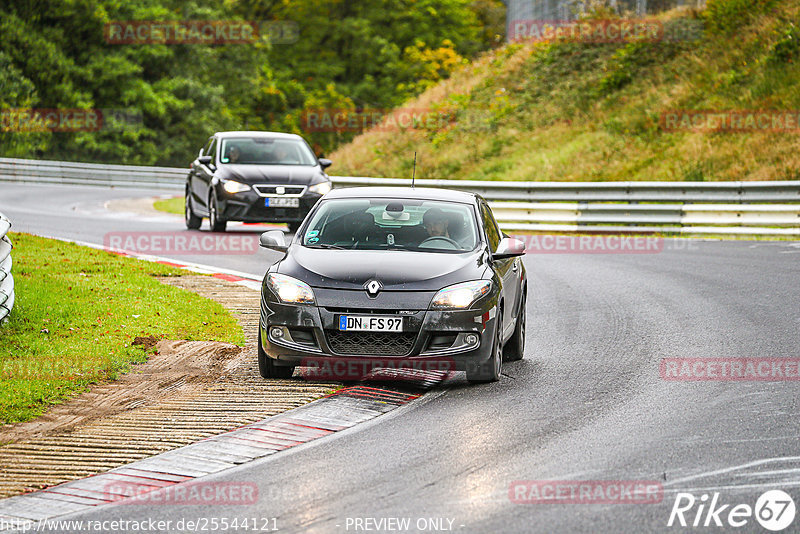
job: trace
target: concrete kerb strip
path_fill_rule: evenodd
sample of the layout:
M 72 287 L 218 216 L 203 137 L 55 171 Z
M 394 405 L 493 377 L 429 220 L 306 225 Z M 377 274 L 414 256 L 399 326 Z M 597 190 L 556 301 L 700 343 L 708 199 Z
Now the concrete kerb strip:
M 420 395 L 358 385 L 346 388 L 303 406 L 178 449 L 125 465 L 101 474 L 0 501 L 0 525 L 4 526 L 3 531 L 34 528 L 35 523 L 113 503 L 163 502 L 170 497 L 169 488 L 185 483 L 189 484 L 206 475 L 217 473 L 278 452 L 295 447 L 352 427 L 380 416 L 421 397 Z

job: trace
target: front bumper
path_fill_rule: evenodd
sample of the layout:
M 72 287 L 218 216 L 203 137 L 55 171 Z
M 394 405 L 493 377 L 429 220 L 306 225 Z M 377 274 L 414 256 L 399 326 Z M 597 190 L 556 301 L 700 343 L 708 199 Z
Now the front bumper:
M 299 207 L 295 208 L 281 207 L 266 207 L 265 202 L 265 197 L 252 190 L 233 194 L 226 192 L 220 185 L 217 189 L 220 218 L 229 221 L 254 222 L 301 222 L 322 195 L 305 191 L 301 196 L 285 195 L 286 198 L 299 198 Z M 269 198 L 280 198 L 282 195 L 274 195 Z
M 260 323 L 260 335 L 265 353 L 279 364 L 298 366 L 316 365 L 327 360 L 362 360 L 392 364 L 396 362 L 415 362 L 425 364 L 441 363 L 439 369 L 466 370 L 467 366 L 484 364 L 490 357 L 496 320 L 494 302 L 486 298 L 473 309 L 445 311 L 426 309 L 433 293 L 421 293 L 411 300 L 425 303 L 425 309 L 418 306 L 408 309 L 368 308 L 364 306 L 364 292 L 336 291 L 328 290 L 333 294 L 354 294 L 340 299 L 349 306 L 332 306 L 339 298 L 320 303 L 320 295 L 324 296 L 326 291 L 315 289 L 319 305 L 288 305 L 262 296 Z M 338 330 L 339 316 L 344 315 L 379 315 L 405 318 L 405 330 L 399 334 L 343 333 Z M 281 336 L 274 335 L 278 329 Z M 438 368 L 432 365 L 427 368 Z

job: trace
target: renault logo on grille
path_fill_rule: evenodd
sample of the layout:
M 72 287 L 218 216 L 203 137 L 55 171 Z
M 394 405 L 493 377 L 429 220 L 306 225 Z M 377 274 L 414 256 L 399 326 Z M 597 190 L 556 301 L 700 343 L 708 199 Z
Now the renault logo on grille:
M 377 280 L 372 280 L 367 283 L 364 287 L 369 297 L 375 298 L 383 287 L 381 283 Z

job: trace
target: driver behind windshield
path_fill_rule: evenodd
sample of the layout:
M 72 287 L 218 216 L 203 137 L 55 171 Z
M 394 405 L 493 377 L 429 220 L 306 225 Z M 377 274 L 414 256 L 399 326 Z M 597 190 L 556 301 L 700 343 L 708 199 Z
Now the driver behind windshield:
M 449 238 L 451 237 L 448 231 L 449 220 L 442 210 L 434 207 L 435 208 L 428 209 L 423 216 L 423 225 L 427 232 L 429 237 L 435 237 L 439 236 Z
M 239 163 L 241 156 L 241 152 L 238 146 L 232 145 L 229 150 L 229 163 Z

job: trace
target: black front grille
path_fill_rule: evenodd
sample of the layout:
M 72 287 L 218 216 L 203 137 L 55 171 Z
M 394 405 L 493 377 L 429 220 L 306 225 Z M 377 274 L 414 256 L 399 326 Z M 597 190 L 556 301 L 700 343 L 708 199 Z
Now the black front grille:
M 353 314 L 368 315 L 372 314 L 379 315 L 398 315 L 401 311 L 394 309 L 372 308 L 369 309 L 361 308 L 333 307 L 326 306 L 324 310 L 336 314 Z
M 334 330 L 326 330 L 327 341 L 334 353 L 345 355 L 370 355 L 393 356 L 404 356 L 411 352 L 417 333 L 349 332 L 342 332 Z
M 278 186 L 255 185 L 255 189 L 260 193 L 266 195 L 272 195 L 276 194 L 276 190 Z M 304 190 L 304 186 L 282 186 L 285 191 L 283 194 L 290 195 L 298 195 L 302 194 Z

